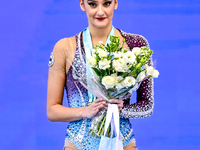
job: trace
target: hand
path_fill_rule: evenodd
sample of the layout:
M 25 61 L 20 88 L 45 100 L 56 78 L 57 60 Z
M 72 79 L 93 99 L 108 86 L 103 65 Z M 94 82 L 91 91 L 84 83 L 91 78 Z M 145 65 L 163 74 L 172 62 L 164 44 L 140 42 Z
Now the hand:
M 104 99 L 100 98 L 98 98 L 98 99 L 91 103 L 89 106 L 85 107 L 84 108 L 83 117 L 86 118 L 91 118 L 95 116 L 99 111 L 102 107 L 103 107 L 107 108 L 108 106 L 108 105 Z
M 119 113 L 120 114 L 123 107 L 123 105 L 124 101 L 119 99 L 113 99 L 109 100 L 110 103 L 114 103 L 118 105 Z

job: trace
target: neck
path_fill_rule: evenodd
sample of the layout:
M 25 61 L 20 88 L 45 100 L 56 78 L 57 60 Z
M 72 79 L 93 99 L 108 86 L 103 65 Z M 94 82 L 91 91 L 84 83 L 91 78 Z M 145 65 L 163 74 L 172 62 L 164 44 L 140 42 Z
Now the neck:
M 106 41 L 112 28 L 112 24 L 109 25 L 104 28 L 98 28 L 91 25 L 89 25 L 89 28 L 91 36 L 93 43 L 93 44 L 97 42 L 101 41 L 105 44 Z

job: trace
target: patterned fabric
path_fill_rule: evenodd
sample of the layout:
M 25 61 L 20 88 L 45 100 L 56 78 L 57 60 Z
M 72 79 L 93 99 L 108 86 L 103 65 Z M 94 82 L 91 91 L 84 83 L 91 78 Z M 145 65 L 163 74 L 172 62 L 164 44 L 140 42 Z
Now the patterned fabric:
M 137 95 L 137 103 L 130 105 L 128 101 L 126 101 L 120 117 L 120 130 L 122 134 L 123 138 L 123 146 L 126 146 L 134 137 L 133 130 L 128 118 L 140 118 L 147 117 L 151 115 L 153 110 L 153 84 L 151 79 L 148 79 L 143 82 L 138 90 Z M 79 149 L 88 150 L 95 149 L 99 146 L 100 138 L 93 137 L 88 135 L 88 133 L 90 126 L 91 119 L 82 119 L 76 121 L 70 122 L 67 128 L 66 139 L 70 140 Z M 66 76 L 66 89 L 69 106 L 73 108 L 78 107 L 82 107 L 87 106 L 89 100 L 88 95 L 87 89 L 86 89 L 78 82 L 76 77 L 74 73 L 74 70 L 71 66 Z M 77 71 L 80 69 L 85 72 L 85 68 L 83 68 L 83 64 L 85 60 L 81 60 L 81 55 L 84 55 L 85 52 L 82 40 L 82 32 L 76 35 L 76 47 L 77 45 L 75 56 L 73 63 Z M 131 50 L 134 47 L 148 46 L 148 42 L 140 35 L 129 34 L 124 32 L 120 30 L 122 36 L 126 39 L 126 42 Z
M 123 107 L 122 112 L 120 115 L 125 118 L 142 118 L 149 117 L 153 112 L 154 103 L 153 90 L 153 80 L 152 78 L 148 78 L 142 82 L 138 90 L 137 91 L 137 103 L 131 104 L 129 104 L 129 101 L 125 102 L 124 109 Z M 128 34 L 122 31 L 121 32 L 122 36 L 125 38 L 128 45 L 130 49 L 133 49 L 135 47 L 149 46 L 149 45 L 146 39 L 140 35 L 132 34 Z M 152 59 L 150 59 L 148 63 L 149 66 L 152 66 Z

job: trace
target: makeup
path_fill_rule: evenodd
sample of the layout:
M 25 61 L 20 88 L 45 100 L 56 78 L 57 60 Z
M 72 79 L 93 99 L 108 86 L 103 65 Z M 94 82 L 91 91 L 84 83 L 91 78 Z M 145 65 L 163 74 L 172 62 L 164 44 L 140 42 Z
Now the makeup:
M 96 18 L 97 20 L 102 21 L 106 18 Z

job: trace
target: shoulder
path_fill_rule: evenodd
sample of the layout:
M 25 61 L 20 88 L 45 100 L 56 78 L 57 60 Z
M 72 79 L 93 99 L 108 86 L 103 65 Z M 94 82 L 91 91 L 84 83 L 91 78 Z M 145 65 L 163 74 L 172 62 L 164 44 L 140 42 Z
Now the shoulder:
M 57 42 L 54 47 L 54 49 L 61 50 L 66 50 L 70 47 L 73 47 L 74 43 L 76 46 L 76 34 L 75 36 L 64 38 L 63 38 L 58 41 Z
M 129 46 L 129 47 L 133 48 L 134 47 L 139 47 L 148 46 L 149 48 L 149 44 L 146 38 L 141 35 L 138 34 L 128 33 L 121 30 L 119 30 L 124 38 L 125 38 L 127 43 Z

